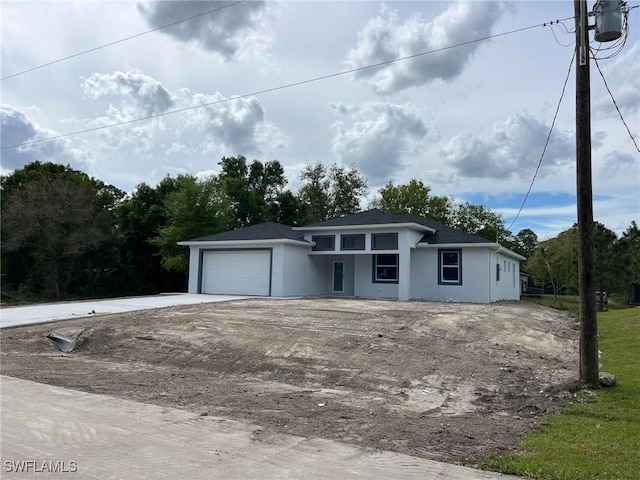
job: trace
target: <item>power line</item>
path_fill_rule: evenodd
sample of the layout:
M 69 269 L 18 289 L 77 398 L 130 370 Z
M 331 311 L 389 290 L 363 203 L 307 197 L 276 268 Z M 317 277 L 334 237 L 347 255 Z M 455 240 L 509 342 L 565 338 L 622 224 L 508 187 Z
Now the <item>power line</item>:
M 561 93 L 555 112 L 549 132 L 547 136 L 545 144 L 534 174 L 527 192 L 515 217 L 507 229 L 510 230 L 517 220 L 525 205 L 529 196 L 539 171 L 551 137 L 559 111 L 570 75 L 573 63 L 575 59 L 575 51 L 574 51 L 562 89 Z
M 609 94 L 618 113 L 637 151 L 640 152 L 638 145 L 629 128 L 622 114 L 612 93 L 607 83 L 602 71 L 596 58 L 594 56 L 594 61 L 602 79 L 604 83 L 606 89 Z
M 246 94 L 234 96 L 219 100 L 202 104 L 169 111 L 135 119 L 105 125 L 59 135 L 37 140 L 28 141 L 13 145 L 7 146 L 3 146 L 0 150 L 6 150 L 77 135 L 114 127 L 152 119 L 227 102 L 273 92 L 293 87 L 316 82 L 349 74 L 379 67 L 440 52 L 467 45 L 508 35 L 518 33 L 535 28 L 548 26 L 549 23 L 535 25 L 484 37 L 429 51 L 419 53 L 369 65 L 309 79 L 291 83 Z
M 233 3 L 186 18 L 143 32 L 124 38 L 96 47 L 67 56 L 29 69 L 4 77 L 0 78 L 0 82 L 12 78 L 64 61 L 120 43 L 139 37 L 197 18 L 246 2 L 248 0 L 240 0 Z

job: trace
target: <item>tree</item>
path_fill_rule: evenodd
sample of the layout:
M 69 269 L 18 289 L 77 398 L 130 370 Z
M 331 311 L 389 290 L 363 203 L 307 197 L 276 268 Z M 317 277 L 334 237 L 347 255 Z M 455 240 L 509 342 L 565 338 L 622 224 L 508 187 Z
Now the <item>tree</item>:
M 304 182 L 298 192 L 298 196 L 301 206 L 303 224 L 313 223 L 326 220 L 335 217 L 342 216 L 360 211 L 360 201 L 368 192 L 366 179 L 362 175 L 354 166 L 346 167 L 333 164 L 329 169 L 319 162 L 314 164 L 307 164 L 300 178 Z
M 541 242 L 527 261 L 527 269 L 536 284 L 546 286 L 551 284 L 555 292 L 578 293 L 578 266 L 577 237 L 576 226 L 560 233 L 557 237 Z
M 515 238 L 515 242 L 514 251 L 527 258 L 531 256 L 537 247 L 539 243 L 538 237 L 533 230 L 527 228 L 519 231 Z
M 286 191 L 279 193 L 275 200 L 269 205 L 270 211 L 270 217 L 272 221 L 287 225 L 294 226 L 299 224 L 301 207 L 299 199 L 291 191 L 287 190 Z
M 262 162 L 255 160 L 248 167 L 245 156 L 223 157 L 219 165 L 221 165 L 221 172 L 219 178 L 222 186 L 229 198 L 233 207 L 235 215 L 234 227 L 238 228 L 274 220 L 273 215 L 274 211 L 273 207 L 287 182 L 282 165 L 278 161 Z
M 618 239 L 616 233 L 608 229 L 602 224 L 598 222 L 594 222 L 594 239 L 595 261 L 596 287 L 598 291 L 607 291 L 611 293 L 614 290 L 618 290 L 617 279 L 619 271 L 619 267 L 615 261 L 615 247 Z
M 71 296 L 93 296 L 112 293 L 120 285 L 119 270 L 119 238 L 116 234 L 114 211 L 124 194 L 115 187 L 107 185 L 71 168 L 49 163 L 34 162 L 2 179 L 2 246 L 3 286 L 11 289 L 26 288 L 30 295 L 46 299 L 61 299 Z
M 379 191 L 379 197 L 375 198 L 371 203 L 371 208 L 378 208 L 388 213 L 395 214 L 410 214 L 430 218 L 441 223 L 448 223 L 450 219 L 453 208 L 453 202 L 449 197 L 443 196 L 434 196 L 430 194 L 431 188 L 419 180 L 412 179 L 408 184 L 395 186 L 390 182 L 383 188 Z
M 471 234 L 475 234 L 493 242 L 504 243 L 512 234 L 504 228 L 504 221 L 501 215 L 494 212 L 482 205 L 476 205 L 467 202 L 460 203 L 454 207 L 449 225 Z
M 188 253 L 186 248 L 176 244 L 178 242 L 213 234 L 228 230 L 233 223 L 233 211 L 225 192 L 222 182 L 218 177 L 212 176 L 204 180 L 198 180 L 194 177 L 186 175 L 181 175 L 176 178 L 177 188 L 167 196 L 166 206 L 168 219 L 166 224 L 155 238 L 149 242 L 159 248 L 163 267 L 169 271 L 182 274 L 185 281 L 188 268 Z
M 158 246 L 151 243 L 151 239 L 157 237 L 168 221 L 167 202 L 169 195 L 179 189 L 179 183 L 176 179 L 167 176 L 154 188 L 144 183 L 137 186 L 134 191 L 117 209 L 118 226 L 123 239 L 121 251 L 126 280 L 126 286 L 129 294 L 153 294 L 165 291 L 175 291 L 184 285 L 180 278 L 162 267 L 160 251 Z
M 331 217 L 332 209 L 331 205 L 332 201 L 330 194 L 330 181 L 327 175 L 327 170 L 325 166 L 319 162 L 315 164 L 307 164 L 304 169 L 299 178 L 304 182 L 298 192 L 298 197 L 300 201 L 302 210 L 302 224 L 313 223 L 325 220 Z
M 640 229 L 635 221 L 632 221 L 630 225 L 623 233 L 616 243 L 612 257 L 612 266 L 616 269 L 617 273 L 615 276 L 616 281 L 615 288 L 611 290 L 623 296 L 625 303 L 629 302 L 633 293 L 632 284 L 636 283 L 640 283 Z

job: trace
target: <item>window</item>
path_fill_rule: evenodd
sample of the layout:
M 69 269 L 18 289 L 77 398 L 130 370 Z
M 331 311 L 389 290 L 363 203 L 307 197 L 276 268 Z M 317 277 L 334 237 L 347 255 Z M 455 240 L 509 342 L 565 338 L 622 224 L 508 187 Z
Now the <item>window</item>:
M 354 234 L 352 235 L 341 235 L 341 250 L 365 250 L 365 234 Z
M 335 250 L 335 235 L 324 235 L 322 236 L 312 236 L 312 241 L 316 243 L 312 248 L 313 251 L 331 251 Z
M 398 260 L 399 256 L 395 253 L 390 255 L 373 255 L 373 283 L 398 283 Z
M 398 250 L 398 233 L 380 233 L 378 234 L 372 234 L 372 250 Z
M 462 285 L 461 262 L 461 250 L 439 250 L 439 284 Z
M 501 268 L 499 263 L 497 263 L 496 266 L 496 281 L 500 281 L 500 274 Z

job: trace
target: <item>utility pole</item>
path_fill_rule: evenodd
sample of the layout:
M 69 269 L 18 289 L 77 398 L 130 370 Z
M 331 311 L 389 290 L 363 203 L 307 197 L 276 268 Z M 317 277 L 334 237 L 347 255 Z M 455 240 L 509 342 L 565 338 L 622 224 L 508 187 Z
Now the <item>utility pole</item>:
M 599 366 L 595 293 L 596 289 L 593 209 L 592 194 L 591 141 L 590 88 L 590 58 L 587 5 L 586 0 L 574 0 L 576 35 L 576 56 L 578 60 L 576 70 L 576 162 L 577 184 L 577 223 L 579 274 L 580 360 L 580 378 L 591 388 L 599 388 Z

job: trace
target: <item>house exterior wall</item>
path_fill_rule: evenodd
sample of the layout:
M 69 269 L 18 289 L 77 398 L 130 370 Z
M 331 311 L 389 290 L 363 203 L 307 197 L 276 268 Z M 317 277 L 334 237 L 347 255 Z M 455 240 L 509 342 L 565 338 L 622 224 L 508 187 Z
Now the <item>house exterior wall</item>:
M 196 246 L 190 246 L 189 262 L 188 281 L 188 293 L 193 294 L 198 294 L 198 279 L 200 268 L 200 248 Z
M 502 300 L 520 300 L 520 266 L 518 261 L 509 256 L 499 252 L 492 252 L 491 257 L 491 302 Z M 499 279 L 497 269 L 499 265 L 500 270 Z
M 410 293 L 411 251 L 425 233 L 404 228 L 382 227 L 381 228 L 357 229 L 344 229 L 333 231 L 322 230 L 305 232 L 305 240 L 312 242 L 315 235 L 335 235 L 335 251 L 313 251 L 311 255 L 323 258 L 331 259 L 331 262 L 344 259 L 350 263 L 345 263 L 345 290 L 343 294 L 369 298 L 392 298 L 406 300 L 410 299 Z M 373 254 L 399 254 L 398 282 L 393 284 L 377 283 L 373 281 Z M 372 245 L 372 235 L 379 233 L 398 233 L 398 249 L 390 250 L 373 250 Z M 341 250 L 341 235 L 353 235 L 356 234 L 365 234 L 365 248 L 361 250 Z M 330 280 L 332 277 L 332 269 L 328 273 Z M 353 271 L 353 277 L 349 276 Z
M 281 245 L 281 249 L 283 257 L 281 262 L 282 268 L 277 272 L 274 267 L 274 277 L 277 273 L 278 277 L 274 283 L 281 283 L 281 293 L 277 295 L 273 292 L 273 296 L 307 296 L 330 295 L 331 265 L 327 265 L 323 258 L 320 258 L 309 255 L 310 247 L 287 245 Z
M 354 255 L 354 296 L 368 298 L 387 298 L 398 299 L 398 284 L 386 283 L 373 283 L 373 258 L 371 254 L 366 255 Z
M 510 255 L 486 246 L 444 245 L 417 245 L 424 232 L 403 228 L 380 228 L 305 232 L 305 238 L 311 241 L 313 235 L 335 235 L 335 251 L 312 251 L 310 246 L 291 242 L 286 240 L 214 242 L 190 246 L 189 278 L 188 293 L 198 293 L 201 272 L 202 250 L 256 249 L 271 249 L 271 295 L 276 297 L 289 296 L 352 296 L 365 298 L 416 299 L 435 301 L 443 301 L 487 303 L 502 300 L 516 300 L 520 298 L 520 262 Z M 440 270 L 439 257 L 442 249 L 461 251 L 461 284 L 444 284 L 439 281 Z M 398 254 L 398 283 L 374 282 L 374 254 Z M 371 241 L 373 233 L 398 233 L 398 250 L 372 250 Z M 340 235 L 360 234 L 365 234 L 365 250 L 340 250 Z M 344 261 L 344 273 L 343 292 L 333 292 L 333 270 L 335 261 Z M 496 265 L 500 265 L 500 276 L 499 280 Z
M 446 246 L 435 246 L 415 249 L 411 255 L 411 298 L 445 302 L 451 301 L 456 302 L 489 303 L 490 299 L 489 272 L 488 273 L 489 250 L 485 248 L 460 248 L 461 253 L 462 281 L 461 285 L 447 285 L 439 284 L 439 266 L 438 259 L 440 250 L 447 249 Z

